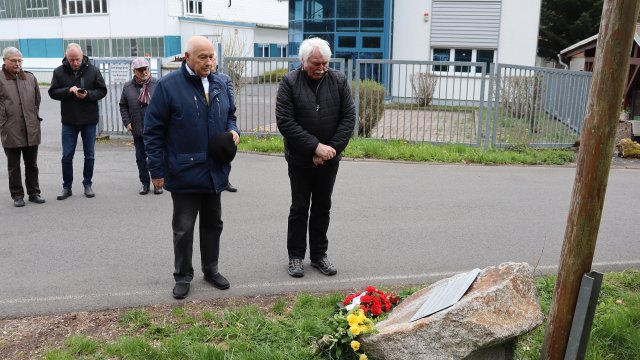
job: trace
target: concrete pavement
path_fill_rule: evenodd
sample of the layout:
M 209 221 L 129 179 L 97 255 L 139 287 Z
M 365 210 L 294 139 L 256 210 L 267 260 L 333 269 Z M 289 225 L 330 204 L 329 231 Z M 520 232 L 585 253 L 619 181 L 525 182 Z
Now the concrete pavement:
M 239 154 L 234 161 L 231 179 L 240 192 L 222 194 L 224 229 L 221 242 L 220 271 L 231 280 L 231 290 L 218 291 L 203 281 L 200 273 L 198 243 L 194 246 L 195 277 L 189 299 L 197 299 L 303 291 L 344 290 L 366 286 L 422 284 L 469 269 L 494 265 L 507 261 L 525 261 L 538 266 L 540 273 L 556 272 L 567 217 L 575 169 L 570 167 L 547 167 L 442 165 L 343 160 L 334 192 L 329 255 L 340 271 L 333 277 L 325 277 L 305 263 L 306 276 L 297 280 L 286 275 L 286 223 L 290 198 L 286 164 L 282 156 Z M 171 302 L 172 274 L 171 205 L 170 194 L 138 196 L 138 185 L 133 146 L 125 144 L 97 144 L 94 183 L 95 199 L 84 198 L 80 182 L 82 159 L 80 143 L 74 164 L 76 178 L 73 197 L 61 202 L 55 199 L 61 188 L 59 121 L 56 104 L 50 101 L 42 107 L 48 110 L 43 124 L 44 138 L 39 157 L 41 189 L 47 204 L 14 208 L 8 192 L 5 156 L 0 158 L 0 213 L 0 318 Z M 617 270 L 640 267 L 640 243 L 637 238 L 640 169 L 612 169 L 595 259 L 597 270 Z

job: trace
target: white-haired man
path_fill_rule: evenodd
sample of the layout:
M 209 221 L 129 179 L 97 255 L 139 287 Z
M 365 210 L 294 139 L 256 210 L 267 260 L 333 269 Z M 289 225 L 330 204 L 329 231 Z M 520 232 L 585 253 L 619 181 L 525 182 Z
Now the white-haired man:
M 294 277 L 302 277 L 304 273 L 303 262 L 307 248 L 306 235 L 308 230 L 311 266 L 316 268 L 326 275 L 335 275 L 337 270 L 328 259 L 326 254 L 328 246 L 327 232 L 329 225 L 332 193 L 342 152 L 347 146 L 355 125 L 355 108 L 346 76 L 341 72 L 328 67 L 332 52 L 327 42 L 319 38 L 313 38 L 302 41 L 298 53 L 303 66 L 284 76 L 278 90 L 276 105 L 276 116 L 278 128 L 284 138 L 286 159 L 290 181 L 292 200 L 288 219 L 287 246 L 289 259 L 287 272 Z
M 33 74 L 22 69 L 22 53 L 16 47 L 8 47 L 3 50 L 2 76 L 0 74 L 0 137 L 7 159 L 7 163 L 10 193 L 16 207 L 21 207 L 25 206 L 24 197 L 25 193 L 22 184 L 20 162 L 21 154 L 24 160 L 25 168 L 25 182 L 29 201 L 38 204 L 46 202 L 40 195 L 39 180 L 39 171 L 37 165 L 38 146 L 41 141 L 41 133 L 39 113 L 39 107 L 41 98 L 37 80 Z

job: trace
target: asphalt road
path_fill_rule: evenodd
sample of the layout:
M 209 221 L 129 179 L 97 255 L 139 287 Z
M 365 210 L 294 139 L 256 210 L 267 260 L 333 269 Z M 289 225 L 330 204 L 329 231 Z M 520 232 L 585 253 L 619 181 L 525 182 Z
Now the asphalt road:
M 423 284 L 466 270 L 512 261 L 532 263 L 543 274 L 556 272 L 568 212 L 575 171 L 573 167 L 542 167 L 443 165 L 343 160 L 334 192 L 329 255 L 340 271 L 333 277 L 325 277 L 306 264 L 306 276 L 298 280 L 287 276 L 286 225 L 290 198 L 286 164 L 282 156 L 239 154 L 234 161 L 231 179 L 240 192 L 222 194 L 224 229 L 222 236 L 220 270 L 231 281 L 231 289 L 219 292 L 201 279 L 197 241 L 194 247 L 195 276 L 189 299 L 198 299 L 304 291 L 346 290 L 366 286 Z M 48 203 L 15 208 L 9 196 L 5 156 L 0 158 L 0 239 L 0 318 L 176 302 L 171 295 L 172 283 L 171 194 L 139 196 L 133 145 L 97 144 L 94 181 L 95 199 L 84 198 L 79 180 L 74 183 L 74 196 L 62 202 L 55 199 L 61 188 L 59 105 L 48 99 L 43 89 L 43 141 L 39 157 L 41 190 Z M 640 243 L 638 237 L 640 186 L 639 169 L 612 169 L 593 268 L 603 271 L 640 267 Z M 74 164 L 76 179 L 81 177 L 82 152 L 80 143 Z

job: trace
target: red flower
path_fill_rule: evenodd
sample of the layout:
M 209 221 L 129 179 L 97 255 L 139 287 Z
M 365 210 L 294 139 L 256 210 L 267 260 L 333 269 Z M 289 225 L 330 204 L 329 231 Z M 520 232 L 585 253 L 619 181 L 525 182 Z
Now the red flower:
M 366 314 L 375 317 L 381 315 L 383 311 L 388 312 L 392 309 L 393 305 L 397 304 L 399 299 L 395 293 L 385 293 L 372 286 L 366 287 L 364 292 L 360 292 L 351 294 L 344 299 L 343 304 L 346 306 L 352 303 L 355 298 L 359 296 L 360 306 L 365 313 Z

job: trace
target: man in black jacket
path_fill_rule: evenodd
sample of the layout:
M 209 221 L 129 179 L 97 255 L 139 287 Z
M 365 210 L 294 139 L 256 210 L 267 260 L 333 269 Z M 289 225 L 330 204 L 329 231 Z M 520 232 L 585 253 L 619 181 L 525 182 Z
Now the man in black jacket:
M 289 259 L 288 274 L 294 277 L 304 276 L 303 261 L 306 251 L 306 234 L 308 228 L 311 265 L 326 275 L 334 275 L 338 272 L 328 259 L 326 253 L 328 246 L 327 232 L 329 224 L 332 193 L 338 169 L 342 151 L 346 148 L 355 125 L 355 108 L 351 95 L 349 83 L 344 73 L 328 68 L 331 52 L 328 42 L 319 38 L 311 38 L 302 42 L 299 49 L 299 56 L 303 66 L 285 75 L 279 87 L 276 105 L 276 116 L 278 128 L 284 138 L 285 150 L 291 189 L 292 199 L 288 221 L 287 246 Z
M 56 199 L 63 200 L 72 195 L 73 169 L 72 163 L 77 143 L 78 133 L 82 138 L 84 157 L 83 180 L 85 196 L 90 198 L 95 196 L 92 185 L 96 131 L 99 118 L 98 101 L 106 96 L 107 90 L 104 80 L 97 67 L 90 63 L 88 57 L 84 56 L 79 44 L 71 43 L 66 47 L 65 56 L 61 65 L 54 70 L 51 85 L 48 91 L 50 97 L 55 100 L 61 101 L 62 143 L 62 160 L 63 186 L 62 193 Z

